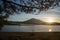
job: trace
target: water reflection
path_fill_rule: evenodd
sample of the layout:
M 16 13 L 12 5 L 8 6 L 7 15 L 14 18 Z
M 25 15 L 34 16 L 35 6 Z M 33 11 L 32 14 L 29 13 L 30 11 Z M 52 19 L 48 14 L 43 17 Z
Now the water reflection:
M 50 32 L 54 31 L 51 29 L 53 29 L 53 25 L 51 25 L 50 24 L 49 29 L 48 31 Z
M 60 32 L 60 25 L 20 25 L 22 26 L 16 25 L 5 25 L 5 26 L 0 28 L 2 28 L 0 31 L 1 32 Z
M 49 32 L 52 32 L 52 29 L 49 29 Z

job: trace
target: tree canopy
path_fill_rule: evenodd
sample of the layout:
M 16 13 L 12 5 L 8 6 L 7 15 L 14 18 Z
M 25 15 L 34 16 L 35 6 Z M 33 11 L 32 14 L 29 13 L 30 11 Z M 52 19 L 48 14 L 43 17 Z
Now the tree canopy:
M 33 13 L 33 14 L 38 11 L 35 10 L 39 10 L 37 14 L 41 13 L 40 12 L 45 10 L 46 12 L 50 7 L 54 8 L 54 6 L 59 6 L 59 2 L 60 0 L 0 0 L 0 26 L 3 26 L 5 22 L 4 19 L 8 18 L 10 16 L 8 15 L 13 15 L 14 13 L 19 14 L 23 12 L 27 13 L 25 14 L 29 13 L 29 14 Z
M 0 7 L 0 18 L 6 18 L 10 15 L 14 14 L 14 12 L 18 14 L 18 13 L 22 12 L 29 13 L 36 12 L 36 9 L 40 10 L 38 11 L 40 12 L 44 10 L 46 11 L 47 10 L 52 6 L 54 6 L 58 5 L 59 0 L 18 0 L 20 2 L 18 3 L 16 2 L 17 0 L 12 0 L 14 1 L 10 0 L 1 0 L 0 3 L 1 4 Z

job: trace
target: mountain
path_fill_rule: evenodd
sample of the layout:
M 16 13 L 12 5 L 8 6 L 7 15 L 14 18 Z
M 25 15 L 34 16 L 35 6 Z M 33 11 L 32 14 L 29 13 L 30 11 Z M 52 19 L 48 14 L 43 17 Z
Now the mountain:
M 22 23 L 31 24 L 46 24 L 46 23 L 40 20 L 32 18 L 33 19 L 30 19 Z
M 11 25 L 15 25 L 26 24 L 30 24 L 41 25 L 60 25 L 60 23 L 54 22 L 50 24 L 41 20 L 36 19 L 32 18 L 33 19 L 30 19 L 26 21 L 22 22 L 16 21 L 8 21 L 4 24 Z

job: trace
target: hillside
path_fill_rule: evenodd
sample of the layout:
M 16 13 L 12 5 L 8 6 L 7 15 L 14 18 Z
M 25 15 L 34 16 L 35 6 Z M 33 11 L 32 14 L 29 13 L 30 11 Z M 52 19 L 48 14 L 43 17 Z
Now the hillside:
M 44 24 L 46 23 L 42 21 L 37 19 L 31 18 L 33 19 L 30 19 L 22 23 L 31 24 Z
M 8 21 L 4 24 L 12 25 L 16 25 L 25 24 L 30 24 L 41 25 L 60 25 L 60 23 L 54 22 L 51 24 L 48 23 L 41 20 L 32 18 L 33 19 L 30 19 L 26 21 L 21 22 L 19 21 Z

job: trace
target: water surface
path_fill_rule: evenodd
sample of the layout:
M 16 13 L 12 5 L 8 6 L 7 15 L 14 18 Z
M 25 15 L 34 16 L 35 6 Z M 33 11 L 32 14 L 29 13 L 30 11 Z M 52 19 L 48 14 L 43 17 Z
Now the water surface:
M 0 30 L 0 32 L 60 32 L 60 25 L 20 25 L 22 26 L 18 25 L 3 25 L 5 26 L 1 28 L 3 29 Z

